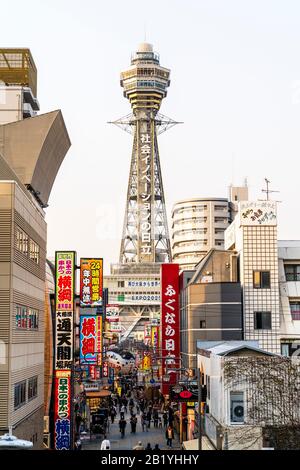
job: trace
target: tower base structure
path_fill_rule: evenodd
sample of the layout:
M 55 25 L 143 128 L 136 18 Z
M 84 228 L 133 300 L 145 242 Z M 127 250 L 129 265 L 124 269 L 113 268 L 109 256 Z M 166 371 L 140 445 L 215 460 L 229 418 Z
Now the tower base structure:
M 131 337 L 137 340 L 143 340 L 145 324 L 153 320 L 159 321 L 161 308 L 161 296 L 160 263 L 126 263 L 122 264 L 111 264 L 111 274 L 104 277 L 104 286 L 108 288 L 109 295 L 108 304 L 119 305 L 119 323 L 121 324 L 120 341 L 124 340 Z

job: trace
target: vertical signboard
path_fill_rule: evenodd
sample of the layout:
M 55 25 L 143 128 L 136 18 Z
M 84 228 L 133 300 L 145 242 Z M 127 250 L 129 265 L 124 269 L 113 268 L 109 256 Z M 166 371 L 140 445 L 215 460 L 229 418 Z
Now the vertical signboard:
M 109 365 L 107 361 L 106 361 L 104 362 L 103 363 L 103 377 L 108 378 L 109 374 Z
M 80 263 L 80 305 L 83 307 L 92 307 L 101 306 L 103 302 L 103 259 L 99 258 L 81 258 Z
M 142 362 L 143 370 L 146 371 L 147 371 L 151 369 L 151 355 L 150 351 L 143 351 L 143 364 Z
M 56 312 L 69 312 L 73 313 L 74 305 L 74 297 L 75 281 L 74 277 L 75 265 L 75 252 L 56 252 Z
M 151 324 L 150 322 L 146 322 L 144 326 L 144 343 L 149 346 L 151 343 Z
M 159 345 L 159 327 L 157 326 L 151 326 L 151 345 L 153 349 L 153 350 L 157 350 L 157 349 Z
M 168 369 L 175 368 L 179 368 L 180 364 L 180 335 L 179 312 L 179 264 L 161 264 L 161 300 L 162 298 L 161 321 L 162 351 L 162 376 L 166 375 Z M 169 382 L 162 382 L 162 394 L 168 394 L 169 386 L 176 383 L 176 372 L 172 372 L 169 374 L 170 380 Z
M 90 315 L 81 315 L 80 320 L 80 363 L 85 364 L 102 365 L 102 316 Z
M 139 223 L 138 243 L 140 247 L 140 257 L 139 261 L 154 261 L 154 246 L 152 238 L 152 232 L 151 201 L 153 170 L 153 160 L 152 156 L 153 150 L 153 140 L 151 132 L 146 123 L 139 122 L 138 143 L 139 154 L 138 175 L 138 189 L 140 218 Z
M 54 448 L 57 450 L 70 450 L 72 446 L 71 404 L 72 389 L 71 382 L 71 371 L 73 366 L 74 342 L 73 332 L 74 318 L 75 271 L 76 258 L 74 251 L 67 252 L 56 252 L 55 257 L 55 341 L 54 350 L 55 348 L 54 376 L 54 401 L 55 405 L 54 420 Z
M 65 370 L 55 370 L 55 401 L 54 420 L 55 424 L 54 433 L 54 444 L 56 450 L 70 450 L 71 446 L 71 371 Z

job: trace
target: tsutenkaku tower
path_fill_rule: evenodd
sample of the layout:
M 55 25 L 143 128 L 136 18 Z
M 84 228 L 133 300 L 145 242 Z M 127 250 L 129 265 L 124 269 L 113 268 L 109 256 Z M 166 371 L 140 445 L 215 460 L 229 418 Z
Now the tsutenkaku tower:
M 157 138 L 157 135 L 176 124 L 176 122 L 158 113 L 162 100 L 167 94 L 167 88 L 170 84 L 170 70 L 160 66 L 158 54 L 154 52 L 151 44 L 141 43 L 136 52 L 132 55 L 130 67 L 121 73 L 121 85 L 124 89 L 124 95 L 130 102 L 133 113 L 113 122 L 133 135 L 133 146 L 129 179 L 124 223 L 120 254 L 120 263 L 140 263 L 171 262 L 171 251 L 168 228 Z

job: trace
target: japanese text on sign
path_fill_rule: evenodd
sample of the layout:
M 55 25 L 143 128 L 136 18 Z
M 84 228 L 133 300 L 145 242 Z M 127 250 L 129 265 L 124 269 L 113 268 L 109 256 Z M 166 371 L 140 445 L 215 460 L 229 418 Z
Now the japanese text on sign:
M 81 306 L 90 306 L 92 307 L 102 305 L 103 289 L 103 259 L 81 259 L 80 280 L 80 294 Z

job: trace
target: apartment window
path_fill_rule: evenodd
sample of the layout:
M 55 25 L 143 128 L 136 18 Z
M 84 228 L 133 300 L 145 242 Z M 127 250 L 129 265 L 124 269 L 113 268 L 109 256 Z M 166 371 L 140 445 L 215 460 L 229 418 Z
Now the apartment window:
M 200 320 L 200 329 L 205 329 L 206 327 L 206 321 L 204 320 Z
M 20 407 L 26 403 L 26 381 L 22 381 L 14 385 L 14 409 L 16 409 Z
M 290 301 L 290 308 L 291 312 L 292 320 L 300 320 L 300 302 L 298 301 Z
M 300 264 L 287 264 L 289 265 L 285 265 L 285 270 L 286 280 L 289 281 L 300 281 Z
M 215 245 L 218 246 L 223 246 L 224 244 L 224 240 L 216 239 L 215 241 Z
M 27 307 L 19 305 L 16 305 L 16 328 L 21 329 L 27 329 Z
M 39 252 L 40 250 L 39 245 L 32 240 L 30 238 L 30 251 L 29 255 L 30 259 L 36 263 L 37 264 L 39 264 Z
M 28 381 L 28 400 L 31 400 L 37 397 L 38 378 L 38 377 L 37 376 L 30 378 Z
M 244 393 L 242 392 L 230 392 L 230 420 L 231 424 L 243 424 L 244 422 Z
M 271 312 L 254 312 L 254 328 L 257 330 L 270 330 L 271 328 Z
M 289 357 L 296 353 L 298 354 L 300 350 L 300 344 L 299 340 L 296 339 L 286 343 L 281 343 L 281 355 Z
M 122 287 L 121 288 L 125 287 L 125 281 L 118 281 L 118 287 Z
M 18 227 L 16 229 L 16 248 L 22 253 L 27 256 L 28 254 L 28 245 L 29 239 L 27 234 L 22 230 Z
M 225 228 L 215 228 L 215 234 L 220 234 L 225 232 Z
M 24 306 L 20 305 L 16 305 L 16 328 L 18 329 L 37 330 L 39 325 L 39 314 L 38 310 L 34 309 Z
M 228 223 L 228 219 L 227 218 L 219 217 L 215 217 L 215 223 L 226 223 L 224 224 Z
M 28 310 L 27 324 L 27 328 L 31 330 L 34 329 L 38 329 L 39 323 L 39 313 L 37 310 L 30 308 Z
M 216 211 L 225 211 L 227 210 L 227 206 L 225 205 L 215 205 L 214 208 Z
M 270 271 L 254 271 L 253 274 L 253 287 L 259 289 L 257 288 L 264 289 L 268 289 L 271 287 L 270 284 Z

